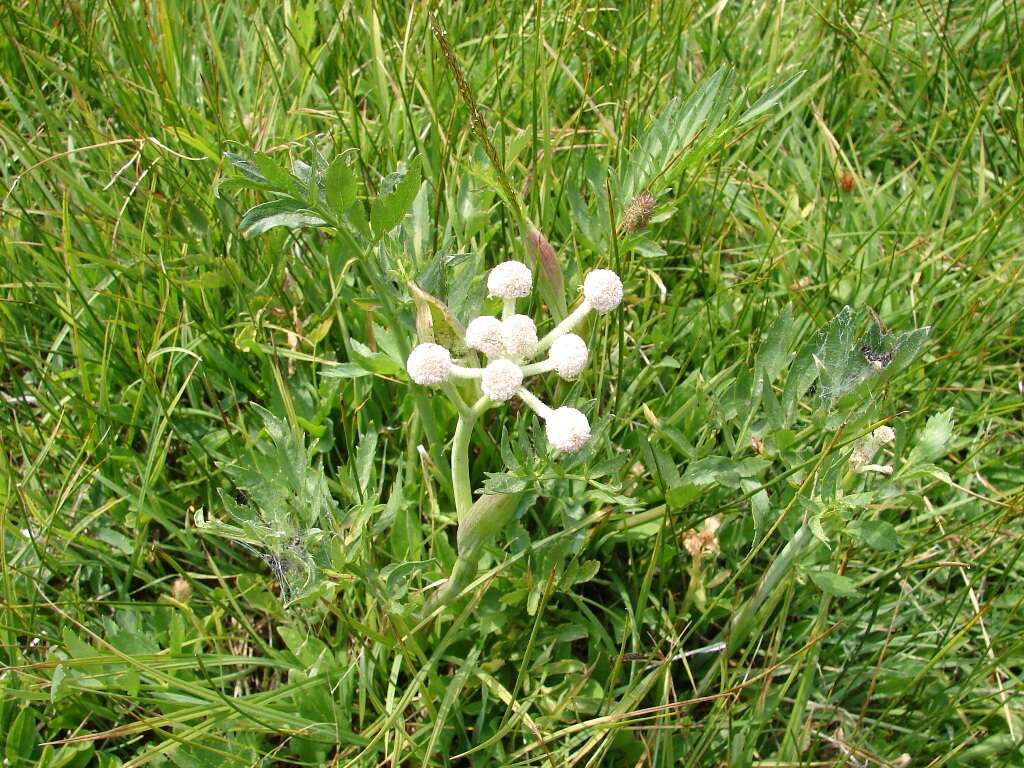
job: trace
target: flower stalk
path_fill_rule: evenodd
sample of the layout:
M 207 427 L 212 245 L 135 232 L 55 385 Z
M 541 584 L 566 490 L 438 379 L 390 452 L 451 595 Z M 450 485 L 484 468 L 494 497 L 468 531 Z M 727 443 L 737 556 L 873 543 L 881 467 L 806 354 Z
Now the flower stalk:
M 587 365 L 589 352 L 582 338 L 569 332 L 592 311 L 603 313 L 616 309 L 624 295 L 620 278 L 608 269 L 589 272 L 583 284 L 584 301 L 538 343 L 536 324 L 530 317 L 516 313 L 516 301 L 531 294 L 533 275 L 527 265 L 509 260 L 492 269 L 486 282 L 491 296 L 502 300 L 502 318 L 484 316 L 474 319 L 465 329 L 464 339 L 467 347 L 484 355 L 489 360 L 485 367 L 468 367 L 454 361 L 449 350 L 436 343 L 423 343 L 414 348 L 407 359 L 407 371 L 415 384 L 440 388 L 459 413 L 452 444 L 451 465 L 452 486 L 458 524 L 458 556 L 451 575 L 430 605 L 454 600 L 472 580 L 484 543 L 508 522 L 522 494 L 483 495 L 474 503 L 469 461 L 473 432 L 478 419 L 489 407 L 517 396 L 544 422 L 548 444 L 559 453 L 577 453 L 591 438 L 590 422 L 583 413 L 572 407 L 550 408 L 523 385 L 524 377 L 553 371 L 565 379 L 575 379 Z M 477 400 L 470 407 L 454 383 L 460 379 L 477 393 Z M 533 357 L 550 349 L 548 360 L 531 363 Z

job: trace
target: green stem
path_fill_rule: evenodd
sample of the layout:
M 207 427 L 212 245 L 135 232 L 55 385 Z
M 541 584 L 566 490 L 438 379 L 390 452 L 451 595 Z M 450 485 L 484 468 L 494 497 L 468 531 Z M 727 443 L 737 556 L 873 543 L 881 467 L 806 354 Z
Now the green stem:
M 486 410 L 490 403 L 487 398 L 481 397 L 471 408 L 463 404 L 459 409 L 460 413 L 455 432 L 452 448 L 451 463 L 453 487 L 457 518 L 460 522 L 465 518 L 473 504 L 471 482 L 469 468 L 469 451 L 473 430 L 479 416 Z
M 472 504 L 472 491 L 469 470 L 469 445 L 476 419 L 472 413 L 460 415 L 458 421 L 454 437 L 451 460 L 452 476 L 457 519 L 461 521 Z

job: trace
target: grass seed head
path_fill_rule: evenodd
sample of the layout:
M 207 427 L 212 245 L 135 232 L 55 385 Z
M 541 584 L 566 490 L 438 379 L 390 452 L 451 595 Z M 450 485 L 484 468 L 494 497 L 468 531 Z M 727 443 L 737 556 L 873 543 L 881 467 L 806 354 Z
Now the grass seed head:
M 650 221 L 654 210 L 656 201 L 652 193 L 645 191 L 633 198 L 629 205 L 623 213 L 620 222 L 621 230 L 626 233 L 636 233 L 646 228 Z

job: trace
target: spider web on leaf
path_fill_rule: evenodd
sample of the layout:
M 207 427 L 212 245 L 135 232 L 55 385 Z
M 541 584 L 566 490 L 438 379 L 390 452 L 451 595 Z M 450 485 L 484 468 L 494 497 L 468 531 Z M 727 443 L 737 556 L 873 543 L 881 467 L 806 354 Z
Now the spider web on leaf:
M 879 320 L 863 309 L 854 310 L 847 304 L 830 322 L 820 329 L 798 353 L 793 363 L 787 387 L 791 401 L 801 393 L 814 395 L 820 404 L 830 410 L 842 402 L 852 404 L 865 398 L 872 398 L 879 387 L 908 366 L 919 354 L 930 334 L 930 326 L 899 333 L 886 333 Z
M 195 514 L 195 523 L 206 532 L 232 540 L 260 557 L 269 568 L 279 585 L 282 601 L 287 605 L 314 593 L 320 585 L 322 570 L 329 565 L 328 532 L 334 529 L 338 507 L 328 489 L 322 467 L 312 463 L 301 433 L 262 408 L 256 407 L 273 444 L 260 446 L 250 465 L 230 464 L 221 467 L 246 497 L 243 501 L 236 500 L 232 494 L 219 490 L 221 499 L 229 515 L 229 523 L 211 519 L 200 510 Z

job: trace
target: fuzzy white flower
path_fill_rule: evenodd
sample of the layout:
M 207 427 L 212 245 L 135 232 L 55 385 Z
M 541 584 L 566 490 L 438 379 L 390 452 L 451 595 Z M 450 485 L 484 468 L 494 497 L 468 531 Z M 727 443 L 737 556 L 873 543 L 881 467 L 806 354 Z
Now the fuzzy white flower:
M 490 400 L 498 402 L 506 401 L 515 395 L 522 384 L 523 376 L 521 368 L 509 360 L 500 359 L 491 362 L 484 370 L 481 379 L 481 388 L 483 392 Z
M 506 261 L 493 268 L 489 273 L 487 282 L 488 290 L 491 296 L 507 299 L 523 298 L 529 296 L 532 290 L 532 272 L 525 264 L 515 261 Z
M 496 357 L 502 355 L 505 351 L 502 333 L 503 329 L 502 322 L 497 318 L 489 316 L 480 316 L 471 321 L 466 328 L 465 341 L 468 347 L 483 353 L 488 357 Z
M 872 436 L 875 442 L 881 446 L 888 445 L 896 440 L 896 434 L 893 428 L 887 425 L 883 425 L 875 430 Z
M 569 333 L 556 339 L 549 350 L 549 360 L 553 369 L 564 379 L 574 379 L 584 370 L 588 361 L 588 349 L 583 339 L 577 335 Z
M 586 416 L 577 409 L 563 406 L 551 412 L 547 417 L 545 430 L 549 444 L 557 450 L 566 453 L 573 453 L 578 451 L 589 441 L 591 434 L 589 422 Z
M 407 361 L 407 370 L 413 381 L 420 385 L 433 386 L 443 383 L 449 379 L 452 371 L 452 361 L 450 353 L 445 347 L 432 343 L 423 343 L 412 350 Z
M 620 303 L 623 297 L 623 286 L 620 278 L 615 272 L 605 269 L 599 269 L 589 272 L 584 281 L 583 292 L 588 303 L 597 312 L 604 313 L 615 309 Z
M 525 315 L 511 315 L 502 321 L 502 334 L 505 350 L 509 355 L 516 357 L 528 357 L 535 351 L 538 341 L 536 326 L 533 320 Z

